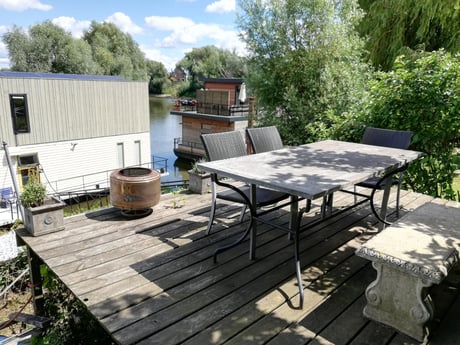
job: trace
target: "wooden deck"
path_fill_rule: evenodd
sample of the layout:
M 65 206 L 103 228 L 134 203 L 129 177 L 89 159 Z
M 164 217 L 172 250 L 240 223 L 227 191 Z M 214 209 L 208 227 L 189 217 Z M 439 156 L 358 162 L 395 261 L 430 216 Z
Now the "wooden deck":
M 247 242 L 220 255 L 217 264 L 213 264 L 211 257 L 216 247 L 234 240 L 243 231 L 243 225 L 238 224 L 239 208 L 234 205 L 220 203 L 218 214 L 220 221 L 211 235 L 205 236 L 211 195 L 180 194 L 163 196 L 151 215 L 145 218 L 126 220 L 113 208 L 67 218 L 65 231 L 38 237 L 30 237 L 22 229 L 17 232 L 32 250 L 51 268 L 85 305 L 119 344 L 278 344 L 282 345 L 291 344 L 419 344 L 410 338 L 401 335 L 389 328 L 363 318 L 362 310 L 365 303 L 364 290 L 375 277 L 375 272 L 367 261 L 354 255 L 355 250 L 376 232 L 376 222 L 367 204 L 354 208 L 302 233 L 301 249 L 305 295 L 304 309 L 298 309 L 298 288 L 296 284 L 292 243 L 285 234 L 266 225 L 259 225 L 257 260 L 249 261 Z M 431 345 L 460 344 L 460 333 L 457 329 L 460 312 L 460 300 L 458 296 L 459 274 L 454 274 L 446 284 L 437 288 L 433 296 L 438 299 L 434 331 L 430 341 Z M 432 200 L 428 196 L 403 191 L 401 196 L 402 214 Z M 275 223 L 288 223 L 288 211 L 283 209 L 269 215 Z M 352 196 L 337 192 L 334 203 L 338 206 L 352 203 Z M 318 216 L 315 208 L 303 218 L 305 223 Z

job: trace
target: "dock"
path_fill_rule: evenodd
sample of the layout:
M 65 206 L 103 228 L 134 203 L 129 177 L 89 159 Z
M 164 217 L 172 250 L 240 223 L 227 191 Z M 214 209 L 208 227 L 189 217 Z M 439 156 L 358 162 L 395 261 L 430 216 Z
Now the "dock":
M 300 310 L 293 257 L 293 244 L 286 234 L 266 224 L 260 224 L 258 228 L 256 260 L 248 260 L 248 241 L 219 255 L 217 264 L 213 263 L 212 256 L 216 248 L 234 241 L 244 230 L 248 220 L 238 223 L 240 206 L 219 201 L 217 216 L 219 221 L 209 236 L 205 235 L 211 198 L 210 194 L 201 195 L 184 193 L 164 195 L 148 217 L 126 220 L 115 207 L 65 218 L 65 231 L 32 238 L 23 228 L 16 232 L 35 255 L 48 266 L 88 309 L 117 344 L 197 344 L 270 344 L 399 345 L 421 344 L 388 327 L 366 319 L 362 315 L 365 288 L 375 279 L 375 271 L 368 261 L 355 255 L 356 250 L 377 232 L 377 222 L 367 203 L 352 208 L 301 233 L 301 259 L 305 298 L 304 306 Z M 458 269 L 445 283 L 436 287 L 432 295 L 439 298 L 432 332 L 428 345 L 460 344 L 460 333 L 457 328 L 460 315 L 460 301 L 458 292 L 460 273 Z M 400 216 L 433 199 L 428 196 L 402 190 Z M 285 224 L 289 223 L 289 209 L 285 208 L 267 215 L 274 223 Z M 353 197 L 344 193 L 336 193 L 333 206 L 339 207 L 353 203 Z M 303 225 L 319 217 L 319 200 L 303 219 Z

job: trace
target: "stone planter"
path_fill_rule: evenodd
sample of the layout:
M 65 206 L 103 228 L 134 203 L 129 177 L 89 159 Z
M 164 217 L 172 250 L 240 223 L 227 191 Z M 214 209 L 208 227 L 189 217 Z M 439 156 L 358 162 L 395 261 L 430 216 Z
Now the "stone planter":
M 200 194 L 204 194 L 209 192 L 211 188 L 211 177 L 209 173 L 198 173 L 194 172 L 191 170 L 188 171 L 189 177 L 189 190 L 194 193 Z
M 53 197 L 54 198 L 46 199 L 44 205 L 33 207 L 24 208 L 24 224 L 26 229 L 34 236 L 38 236 L 62 230 L 64 229 L 64 208 L 66 204 L 58 199 Z

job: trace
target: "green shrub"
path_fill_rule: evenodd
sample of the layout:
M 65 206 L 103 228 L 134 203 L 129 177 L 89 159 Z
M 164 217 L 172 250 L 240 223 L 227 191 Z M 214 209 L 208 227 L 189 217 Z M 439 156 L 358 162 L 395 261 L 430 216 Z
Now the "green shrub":
M 397 59 L 394 71 L 377 73 L 370 86 L 370 100 L 360 116 L 355 118 L 352 126 L 357 136 L 367 126 L 414 131 L 414 135 L 410 149 L 421 151 L 425 154 L 422 160 L 412 163 L 405 180 L 405 184 L 415 191 L 433 196 L 454 199 L 455 194 L 452 188 L 453 174 L 456 168 L 453 152 L 456 143 L 460 137 L 460 54 L 452 55 L 442 50 L 433 52 L 415 52 L 410 56 L 402 56 Z
M 46 187 L 40 183 L 32 179 L 31 178 L 25 186 L 20 196 L 20 200 L 23 207 L 34 207 L 42 205 L 45 200 L 47 196 Z
M 114 344 L 110 337 L 89 312 L 86 308 L 56 276 L 43 264 L 41 267 L 41 274 L 43 278 L 43 284 L 45 300 L 45 313 L 51 320 L 51 324 L 44 333 L 38 336 L 34 337 L 32 345 L 75 345 L 98 344 Z

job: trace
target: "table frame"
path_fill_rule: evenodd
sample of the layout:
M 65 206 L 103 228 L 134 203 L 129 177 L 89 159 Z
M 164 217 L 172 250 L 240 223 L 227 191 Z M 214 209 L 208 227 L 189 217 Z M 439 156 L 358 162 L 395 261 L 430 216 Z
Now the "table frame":
M 228 249 L 242 242 L 250 234 L 249 258 L 254 261 L 256 248 L 257 222 L 265 222 L 261 217 L 272 210 L 259 212 L 256 208 L 256 185 L 269 188 L 290 194 L 290 221 L 289 228 L 282 228 L 294 236 L 294 251 L 296 274 L 299 290 L 301 308 L 304 300 L 299 250 L 300 224 L 303 213 L 308 210 L 312 200 L 322 198 L 327 202 L 322 205 L 332 204 L 332 193 L 352 187 L 356 184 L 374 176 L 383 176 L 386 180 L 382 204 L 382 209 L 379 220 L 386 221 L 386 211 L 391 185 L 389 181 L 395 173 L 406 167 L 412 161 L 420 157 L 421 152 L 331 140 L 327 140 L 310 144 L 228 159 L 197 164 L 200 168 L 211 173 L 214 177 L 214 181 L 219 185 L 230 188 L 238 192 L 238 188 L 227 183 L 219 181 L 217 176 L 230 178 L 234 180 L 247 183 L 251 185 L 250 199 L 240 193 L 248 203 L 251 215 L 249 224 L 242 237 L 230 245 L 217 249 L 214 259 L 218 253 Z M 328 216 L 336 215 L 329 206 L 327 212 L 323 210 L 321 219 L 307 225 L 312 227 Z M 303 198 L 308 199 L 307 207 L 299 209 L 299 201 Z M 350 206 L 354 207 L 370 199 L 366 199 Z M 381 228 L 385 227 L 382 222 Z

